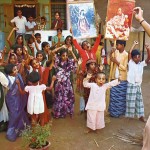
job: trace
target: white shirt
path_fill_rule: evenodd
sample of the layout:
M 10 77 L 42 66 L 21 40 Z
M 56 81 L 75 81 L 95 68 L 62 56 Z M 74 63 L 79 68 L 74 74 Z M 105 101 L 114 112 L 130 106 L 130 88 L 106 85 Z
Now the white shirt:
M 14 17 L 11 21 L 11 23 L 15 23 L 16 27 L 20 30 L 15 31 L 18 33 L 24 34 L 26 30 L 25 29 L 25 23 L 27 22 L 26 17 L 22 16 L 21 18 L 18 16 Z
M 26 24 L 24 25 L 30 29 L 35 27 L 36 25 L 36 23 L 34 21 L 30 22 L 29 21 L 25 23 Z M 26 34 L 33 34 L 33 31 L 26 31 Z
M 128 64 L 128 67 L 127 80 L 129 83 L 136 84 L 140 85 L 142 83 L 143 69 L 143 68 L 148 65 L 146 64 L 145 60 L 141 62 L 140 62 L 137 64 L 131 59 Z
M 25 89 L 26 92 L 29 92 L 27 107 L 27 109 L 28 113 L 32 115 L 33 114 L 39 114 L 44 112 L 44 102 L 42 92 L 44 90 L 46 90 L 46 85 L 42 84 L 43 85 L 31 86 L 26 86 Z
M 106 92 L 107 89 L 117 85 L 119 84 L 118 79 L 112 81 L 103 85 L 104 86 L 99 86 L 95 83 L 89 83 L 87 78 L 86 77 L 83 81 L 83 86 L 89 88 L 90 88 L 90 93 L 87 104 L 85 110 L 86 110 L 90 109 L 88 110 L 104 111 L 106 108 L 105 98 Z

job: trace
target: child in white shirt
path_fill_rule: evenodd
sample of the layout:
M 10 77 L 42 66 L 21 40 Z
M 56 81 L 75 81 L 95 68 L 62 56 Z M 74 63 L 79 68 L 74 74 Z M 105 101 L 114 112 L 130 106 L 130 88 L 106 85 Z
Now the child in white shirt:
M 27 105 L 27 112 L 31 115 L 32 123 L 33 125 L 38 122 L 41 123 L 42 117 L 41 119 L 42 115 L 40 114 L 44 113 L 44 105 L 43 94 L 42 94 L 44 90 L 51 90 L 53 86 L 54 82 L 55 79 L 53 77 L 52 82 L 50 87 L 45 87 L 47 86 L 43 84 L 39 85 L 40 77 L 39 73 L 35 71 L 34 71 L 30 73 L 28 77 L 28 81 L 30 81 L 27 83 L 31 85 L 25 87 L 24 92 L 20 87 L 19 82 L 17 82 L 19 89 L 19 90 L 23 95 L 25 92 L 29 93 Z
M 101 72 L 96 74 L 96 83 L 90 83 L 88 82 L 89 80 L 92 76 L 91 74 L 87 74 L 87 76 L 83 81 L 83 86 L 89 88 L 90 88 L 90 93 L 87 104 L 85 110 L 87 110 L 87 124 L 88 130 L 85 132 L 88 133 L 93 130 L 96 131 L 98 129 L 104 128 L 105 127 L 104 116 L 104 112 L 106 108 L 105 98 L 106 90 L 111 87 L 114 86 L 118 85 L 119 83 L 118 79 L 115 80 L 105 84 L 106 78 L 105 74 Z
M 128 83 L 127 87 L 126 100 L 126 111 L 125 116 L 130 118 L 134 118 L 135 114 L 139 119 L 140 121 L 145 122 L 144 117 L 144 107 L 142 94 L 141 87 L 142 80 L 143 74 L 143 70 L 144 66 L 146 66 L 150 59 L 150 47 L 149 49 L 147 45 L 146 47 L 147 51 L 147 55 L 148 55 L 146 60 L 142 61 L 140 61 L 141 57 L 139 56 L 141 56 L 139 51 L 135 49 L 133 51 L 131 48 L 129 55 L 128 71 L 127 78 Z

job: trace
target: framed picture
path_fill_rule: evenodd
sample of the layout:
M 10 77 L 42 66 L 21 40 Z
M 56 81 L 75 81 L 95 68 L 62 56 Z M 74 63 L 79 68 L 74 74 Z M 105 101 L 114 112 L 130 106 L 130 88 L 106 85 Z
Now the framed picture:
M 72 34 L 75 39 L 80 38 L 88 38 L 97 37 L 97 31 L 95 21 L 95 10 L 93 2 L 85 2 L 79 3 L 79 2 L 77 3 L 69 3 L 68 6 L 70 14 L 70 18 L 72 30 Z
M 133 9 L 135 6 L 135 1 L 133 0 L 109 0 L 107 10 L 106 30 L 105 34 L 105 38 L 109 39 L 122 40 L 128 40 L 131 26 L 132 20 Z

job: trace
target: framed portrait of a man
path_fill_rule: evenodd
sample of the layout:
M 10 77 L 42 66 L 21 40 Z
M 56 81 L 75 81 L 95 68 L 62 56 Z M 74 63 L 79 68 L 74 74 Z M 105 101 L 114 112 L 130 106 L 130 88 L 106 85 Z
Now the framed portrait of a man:
M 128 40 L 131 26 L 132 23 L 133 9 L 135 6 L 135 1 L 133 0 L 109 0 L 107 10 L 106 30 L 105 34 L 105 38 L 109 39 Z
M 97 37 L 97 31 L 95 21 L 95 10 L 93 2 L 79 2 L 77 3 L 70 3 L 68 4 L 70 15 L 70 19 L 72 30 L 72 34 L 75 39 L 80 38 L 88 38 Z

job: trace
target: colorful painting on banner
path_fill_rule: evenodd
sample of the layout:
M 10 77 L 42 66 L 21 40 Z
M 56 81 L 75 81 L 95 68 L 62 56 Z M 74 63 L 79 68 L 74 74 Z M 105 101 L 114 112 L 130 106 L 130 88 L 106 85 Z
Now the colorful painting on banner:
M 76 3 L 69 3 L 68 6 L 69 6 L 70 18 L 72 30 L 73 37 L 76 39 L 79 38 L 88 38 L 97 37 L 97 31 L 95 21 L 95 11 L 94 4 L 92 3 L 85 2 L 79 3 L 80 2 Z
M 132 19 L 133 9 L 135 6 L 135 1 L 133 0 L 109 0 L 107 10 L 107 16 L 106 27 L 105 38 L 111 39 L 128 40 L 131 26 L 132 22 Z

